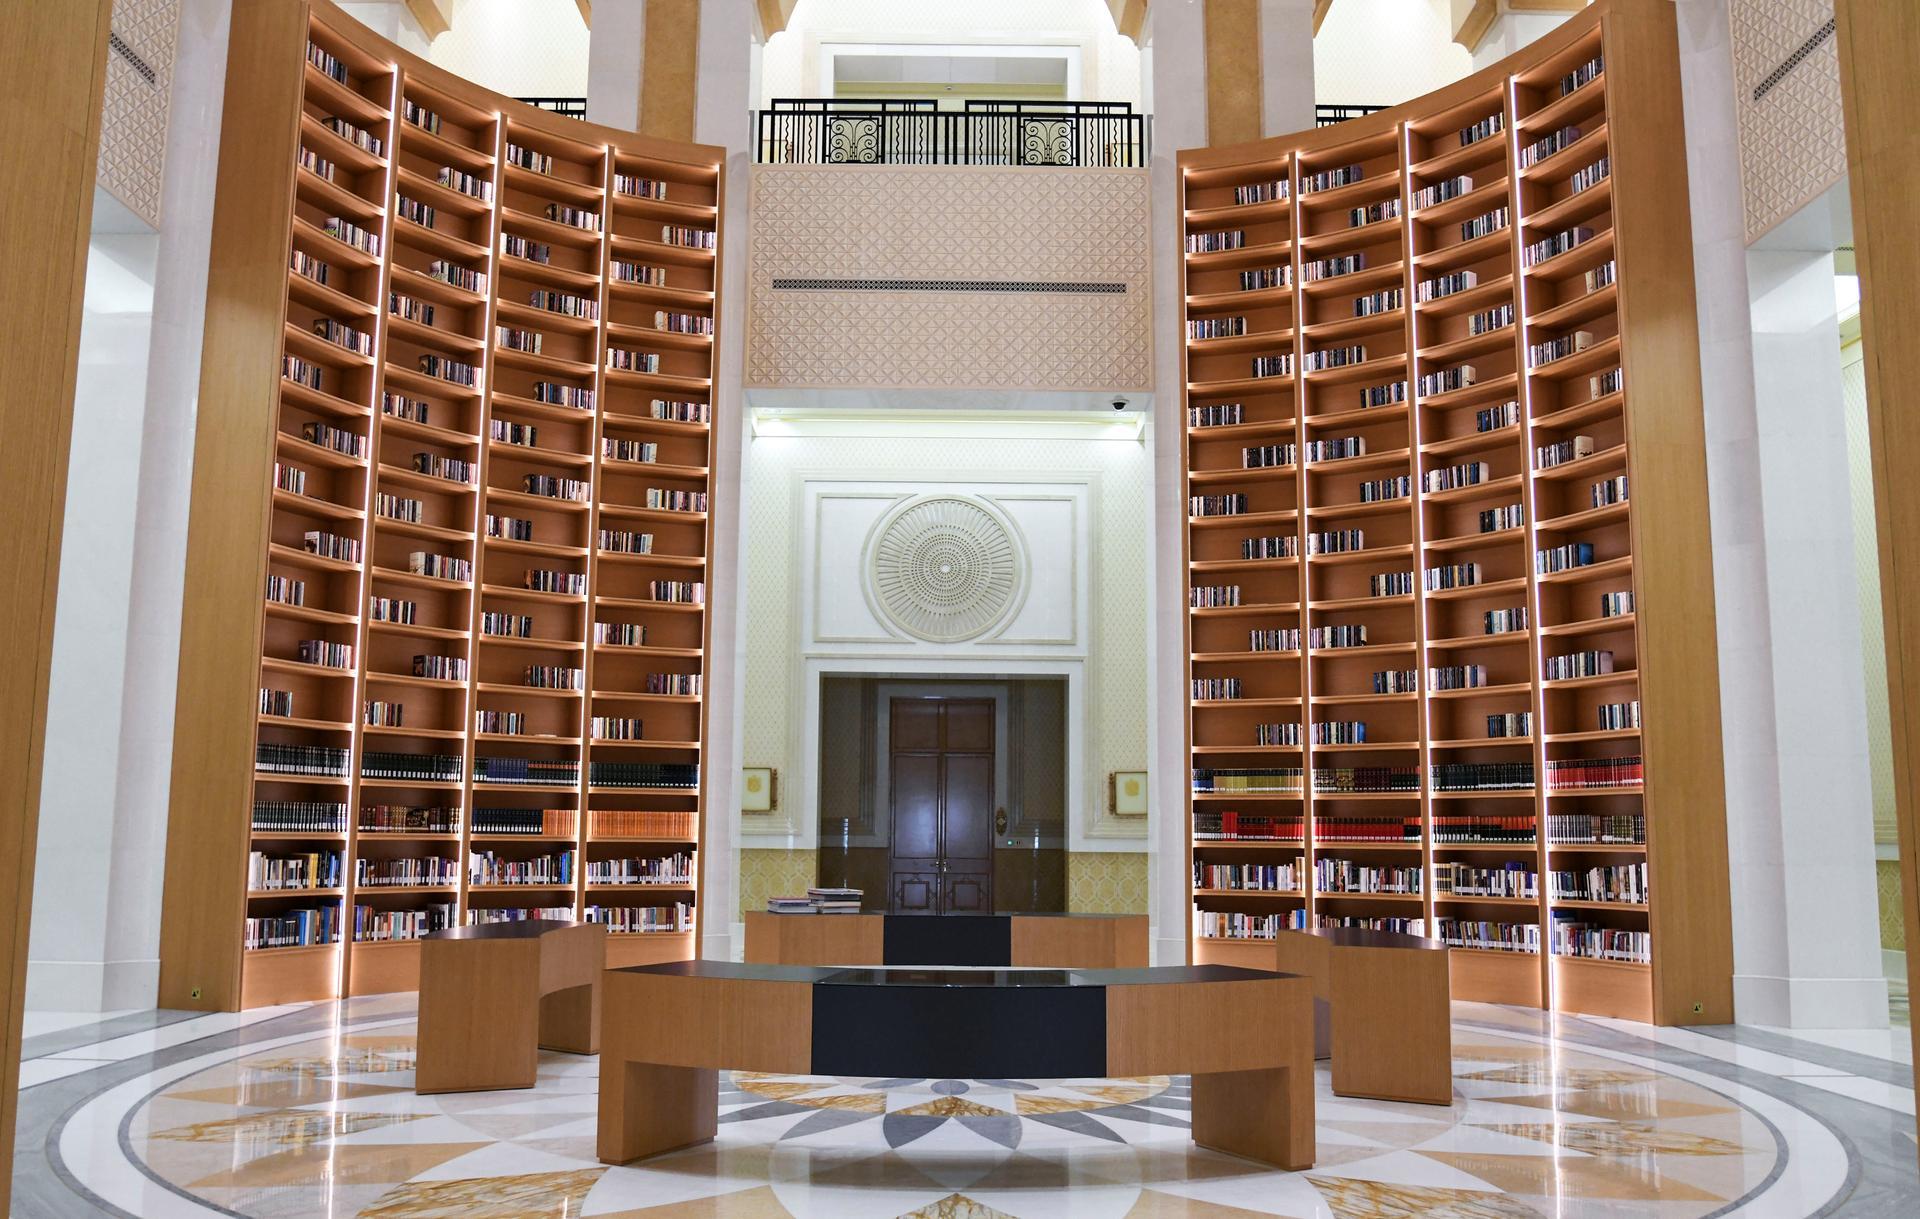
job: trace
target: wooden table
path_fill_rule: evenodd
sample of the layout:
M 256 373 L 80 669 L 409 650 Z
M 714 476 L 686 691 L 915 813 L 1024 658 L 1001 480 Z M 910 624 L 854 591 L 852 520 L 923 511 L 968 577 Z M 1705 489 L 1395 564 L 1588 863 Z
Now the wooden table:
M 829 966 L 973 966 L 1096 969 L 1145 967 L 1148 962 L 1148 918 L 1144 915 L 1084 914 L 927 915 L 863 914 L 781 914 L 747 912 L 744 957 L 748 963 Z
M 624 1163 L 711 1140 L 716 1134 L 720 1069 L 786 1074 L 902 1078 L 1065 1078 L 1192 1074 L 1191 1129 L 1195 1143 L 1293 1171 L 1311 1167 L 1315 1148 L 1311 984 L 1303 978 L 1221 966 L 1186 966 L 1121 970 L 849 969 L 692 961 L 610 971 L 606 973 L 597 1155 L 606 1164 Z
M 598 1053 L 601 1022 L 601 980 L 605 969 L 606 933 L 605 925 L 551 920 L 526 920 L 448 929 L 421 940 L 416 1092 L 421 1094 L 534 1087 L 539 1049 L 580 1054 Z
M 1442 942 L 1401 933 L 1352 928 L 1281 930 L 1274 941 L 1271 968 L 1309 978 L 1315 999 L 1315 1057 L 1332 1057 L 1332 1090 L 1338 1096 L 1448 1105 L 1452 1102 L 1450 977 L 1447 947 Z

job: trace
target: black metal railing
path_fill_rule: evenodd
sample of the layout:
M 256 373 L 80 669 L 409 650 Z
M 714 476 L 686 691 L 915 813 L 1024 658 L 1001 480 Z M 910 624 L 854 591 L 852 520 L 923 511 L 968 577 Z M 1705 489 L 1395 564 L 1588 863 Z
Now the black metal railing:
M 567 117 L 584 120 L 587 114 L 587 99 L 583 97 L 523 97 L 516 100 Z
M 1000 166 L 1144 167 L 1150 151 L 1149 120 L 1126 103 L 970 101 L 961 110 L 943 110 L 931 99 L 775 99 L 768 109 L 756 113 L 755 161 L 773 164 L 938 164 Z
M 1316 104 L 1316 125 L 1322 127 L 1328 126 L 1379 112 L 1387 108 L 1383 105 L 1347 104 L 1336 105 Z

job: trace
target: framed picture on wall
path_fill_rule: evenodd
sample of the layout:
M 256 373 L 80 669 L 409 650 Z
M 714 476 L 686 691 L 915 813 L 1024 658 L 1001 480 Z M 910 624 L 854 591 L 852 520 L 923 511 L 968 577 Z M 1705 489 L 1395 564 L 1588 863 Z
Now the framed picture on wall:
M 770 813 L 777 808 L 777 769 L 764 767 L 745 767 L 742 774 L 741 795 L 741 809 L 743 813 Z
M 1112 816 L 1137 817 L 1146 816 L 1148 812 L 1147 771 L 1130 772 L 1111 772 L 1109 776 L 1109 809 Z

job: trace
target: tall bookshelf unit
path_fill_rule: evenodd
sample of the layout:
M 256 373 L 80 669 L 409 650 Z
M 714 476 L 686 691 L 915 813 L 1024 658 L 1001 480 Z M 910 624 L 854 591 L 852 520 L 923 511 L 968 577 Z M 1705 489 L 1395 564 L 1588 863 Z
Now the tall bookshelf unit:
M 1450 941 L 1454 996 L 1673 1024 L 1731 1019 L 1731 957 L 1704 453 L 1684 162 L 1672 132 L 1680 101 L 1673 10 L 1655 0 L 1603 0 L 1524 52 L 1440 92 L 1368 118 L 1260 143 L 1183 152 L 1189 716 L 1193 960 L 1254 963 L 1267 928 L 1347 922 L 1427 932 Z
M 442 926 L 536 914 L 608 922 L 611 965 L 694 956 L 702 812 L 711 387 L 724 150 L 646 138 L 551 115 L 476 87 L 386 44 L 325 1 L 237 10 L 215 226 L 214 297 L 255 303 L 210 317 L 197 450 L 162 955 L 162 1003 L 226 1009 L 417 987 L 419 935 Z

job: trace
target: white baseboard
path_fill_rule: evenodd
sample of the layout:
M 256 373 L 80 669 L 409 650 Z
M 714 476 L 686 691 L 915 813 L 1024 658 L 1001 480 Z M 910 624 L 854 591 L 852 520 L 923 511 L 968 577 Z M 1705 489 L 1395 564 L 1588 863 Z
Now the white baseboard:
M 147 1009 L 156 1006 L 160 962 L 156 959 L 103 962 L 28 960 L 25 1006 L 27 1010 L 87 1012 Z
M 1187 965 L 1187 940 L 1183 937 L 1155 937 L 1150 941 L 1151 951 L 1150 961 L 1154 965 Z
M 1908 980 L 1908 962 L 1907 953 L 1903 950 L 1892 950 L 1882 948 L 1881 953 L 1884 978 L 1891 982 L 1896 981 L 1904 983 Z
M 1741 1024 L 1810 1029 L 1884 1029 L 1888 1023 L 1888 999 L 1886 978 L 1784 978 L 1772 976 L 1735 974 L 1734 978 L 1735 1018 Z

